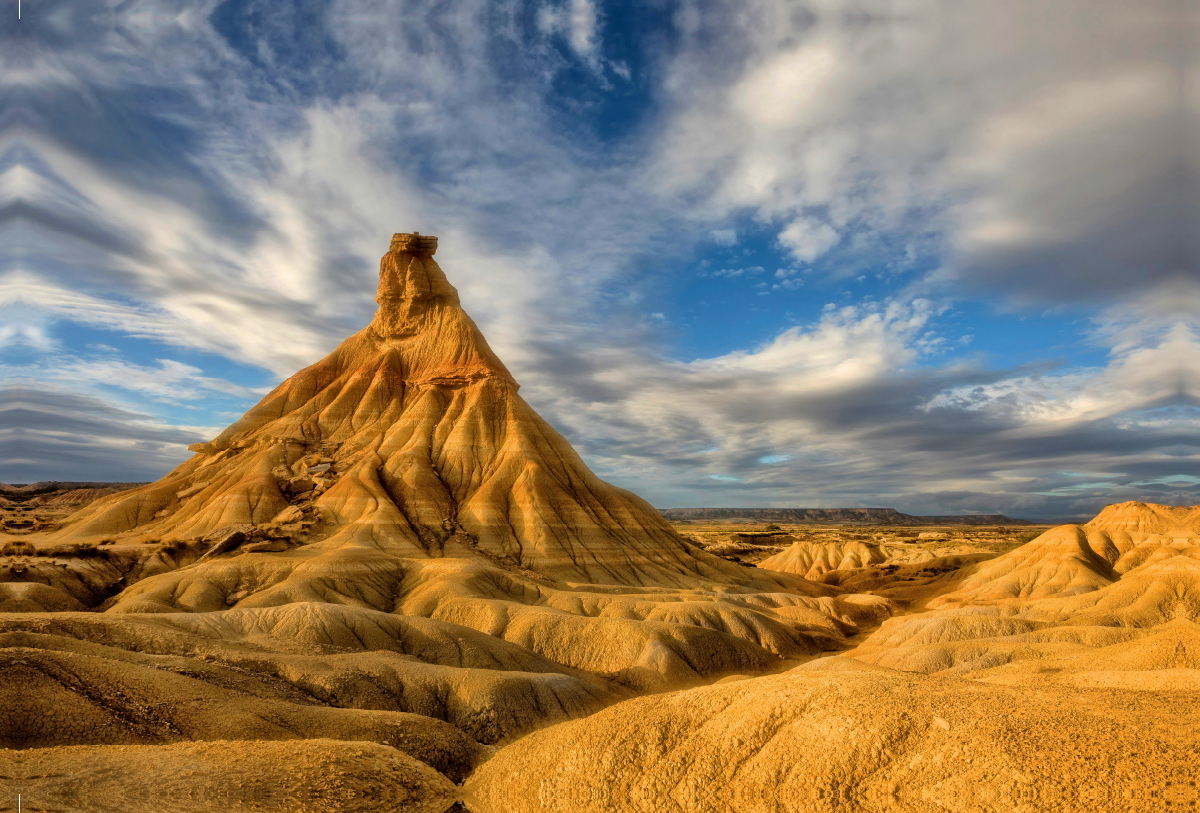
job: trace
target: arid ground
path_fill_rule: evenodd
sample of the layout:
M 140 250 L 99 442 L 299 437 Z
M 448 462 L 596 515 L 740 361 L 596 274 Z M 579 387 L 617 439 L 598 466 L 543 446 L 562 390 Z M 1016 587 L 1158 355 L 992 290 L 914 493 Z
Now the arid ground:
M 469 317 L 434 258 L 436 238 L 400 234 L 382 260 L 376 319 L 326 358 L 285 381 L 236 423 L 155 484 L 68 484 L 0 491 L 0 809 L 46 810 L 471 811 L 478 813 L 665 811 L 1159 811 L 1197 807 L 1193 705 L 1200 696 L 1200 509 L 1120 503 L 1083 525 L 836 524 L 668 519 L 637 496 L 596 479 L 568 443 L 533 411 Z

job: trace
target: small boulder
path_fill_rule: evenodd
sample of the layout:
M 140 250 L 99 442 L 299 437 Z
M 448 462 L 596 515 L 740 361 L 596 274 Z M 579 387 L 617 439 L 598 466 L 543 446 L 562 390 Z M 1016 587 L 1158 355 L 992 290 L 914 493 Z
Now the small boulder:
M 286 551 L 289 546 L 283 539 L 273 539 L 257 542 L 242 546 L 241 551 L 246 553 L 263 552 L 279 552 Z
M 208 483 L 199 483 L 191 486 L 176 493 L 176 499 L 184 499 L 201 491 L 209 485 Z
M 203 561 L 230 551 L 236 548 L 249 539 L 249 532 L 254 526 L 247 525 L 243 526 L 228 526 L 204 537 L 205 541 L 216 539 L 216 544 L 196 561 Z
M 284 484 L 284 490 L 291 495 L 298 495 L 310 492 L 314 487 L 313 479 L 305 476 L 292 478 Z
M 281 511 L 273 518 L 272 523 L 282 525 L 298 522 L 303 519 L 303 512 L 299 507 L 292 505 L 285 508 Z

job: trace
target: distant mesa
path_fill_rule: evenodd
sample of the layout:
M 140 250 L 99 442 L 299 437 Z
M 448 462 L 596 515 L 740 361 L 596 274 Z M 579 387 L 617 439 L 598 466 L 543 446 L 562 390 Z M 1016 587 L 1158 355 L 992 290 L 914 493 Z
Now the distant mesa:
M 40 494 L 61 491 L 84 489 L 116 489 L 121 490 L 147 484 L 145 482 L 131 483 L 84 481 L 41 481 L 36 483 L 26 484 L 8 484 L 0 483 L 0 492 L 5 492 L 9 497 L 13 494 Z
M 894 525 L 1026 525 L 1033 524 L 1027 520 L 1015 519 L 999 514 L 918 516 L 901 513 L 893 508 L 671 508 L 659 510 L 663 516 L 671 520 L 737 520 L 803 523 Z

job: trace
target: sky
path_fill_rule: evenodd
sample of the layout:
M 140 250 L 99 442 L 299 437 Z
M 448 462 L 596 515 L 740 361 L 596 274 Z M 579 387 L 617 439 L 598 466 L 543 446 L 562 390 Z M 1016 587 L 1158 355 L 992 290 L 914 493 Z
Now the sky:
M 636 492 L 658 507 L 892 507 L 915 514 L 996 513 L 1035 519 L 1085 518 L 1112 501 L 1200 504 L 1200 129 L 1199 20 L 1184 4 L 1099 0 L 846 2 L 597 0 L 292 0 L 21 0 L 1 0 L 0 19 L 0 482 L 154 480 L 188 457 L 186 444 L 211 438 L 287 376 L 322 357 L 372 318 L 379 257 L 396 230 L 439 235 L 438 261 L 528 400 L 604 479 Z

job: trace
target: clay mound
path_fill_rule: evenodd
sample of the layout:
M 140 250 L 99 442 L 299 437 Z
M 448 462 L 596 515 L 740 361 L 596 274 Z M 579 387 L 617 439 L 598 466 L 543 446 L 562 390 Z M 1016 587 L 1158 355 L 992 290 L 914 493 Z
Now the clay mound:
M 329 605 L 297 605 L 265 611 L 233 611 L 217 615 L 108 616 L 72 613 L 0 617 L 0 684 L 9 708 L 25 711 L 0 723 L 0 740 L 31 746 L 125 742 L 149 743 L 185 739 L 326 737 L 377 740 L 387 721 L 358 711 L 417 714 L 447 722 L 472 739 L 488 743 L 504 742 L 541 726 L 585 716 L 633 694 L 612 680 L 573 670 L 497 638 L 429 619 L 406 618 Z M 95 725 L 76 725 L 82 719 L 94 720 Z M 213 718 L 215 708 L 227 710 Z
M 1174 562 L 1177 557 L 1192 558 L 1200 551 L 1200 534 L 1195 525 L 1200 519 L 1200 510 L 1130 502 L 1108 507 L 1089 524 L 1058 526 L 1009 553 L 978 565 L 959 590 L 940 599 L 940 607 L 1005 603 L 1023 604 L 1051 597 L 1064 598 L 1101 591 L 1153 564 L 1169 560 L 1186 571 L 1187 562 Z M 1128 587 L 1115 590 L 1128 604 L 1130 591 Z M 1156 578 L 1140 578 L 1142 593 Z
M 529 570 L 560 581 L 630 585 L 766 584 L 767 579 L 689 546 L 653 508 L 636 496 L 598 480 L 563 438 L 540 418 L 517 393 L 518 386 L 459 304 L 459 296 L 433 258 L 437 238 L 398 234 L 381 262 L 377 313 L 370 326 L 341 344 L 330 356 L 289 378 L 213 441 L 193 446 L 198 454 L 156 483 L 104 499 L 77 515 L 56 539 L 91 542 L 116 535 L 123 539 L 195 539 L 226 529 L 298 522 L 328 550 L 350 545 L 382 549 L 403 557 L 475 556 L 515 570 Z
M 557 811 L 564 813 L 657 813 L 662 810 L 759 812 L 792 810 L 810 813 L 847 811 L 1110 810 L 1159 811 L 1177 766 L 1169 759 L 1183 725 L 1194 717 L 1172 697 L 1141 693 L 1114 705 L 1099 691 L 1014 689 L 902 674 L 833 657 L 779 676 L 749 679 L 623 703 L 591 717 L 538 732 L 501 751 L 466 782 L 469 809 L 498 813 Z
M 901 625 L 888 625 L 849 655 L 856 660 L 888 669 L 968 678 L 994 685 L 1050 687 L 1116 688 L 1139 691 L 1200 691 L 1200 627 L 1187 619 L 1176 619 L 1151 628 L 1069 625 L 1060 626 L 1013 617 L 967 616 L 955 612 L 909 617 Z
M 1057 600 L 1040 602 L 1026 612 L 1031 616 L 1083 624 L 1142 626 L 1153 626 L 1180 617 L 1194 619 L 1200 618 L 1200 544 L 1163 545 L 1143 563 L 1120 575 L 1119 581 L 1096 591 Z
M 0 778 L 0 789 L 9 798 L 24 797 L 26 809 L 49 811 L 90 811 L 94 813 L 209 813 L 213 811 L 287 811 L 291 813 L 363 813 L 389 809 L 409 813 L 446 813 L 458 795 L 452 782 L 428 766 L 395 749 L 379 744 L 313 740 L 287 742 L 240 741 L 123 747 L 74 747 L 0 753 L 5 769 Z
M 1076 525 L 1067 525 L 1054 528 L 1013 551 L 977 565 L 958 592 L 945 597 L 942 602 L 948 607 L 957 603 L 989 604 L 1009 600 L 1030 600 L 1056 595 L 1070 595 L 1097 590 L 1110 584 L 1119 576 L 1112 569 L 1123 551 L 1131 550 L 1134 545 L 1128 537 L 1118 532 L 1115 538 L 1103 530 Z
M 1086 528 L 1115 532 L 1119 531 L 1132 535 L 1200 536 L 1200 507 L 1177 507 L 1132 501 L 1107 506 L 1093 519 L 1087 523 Z
M 1010 553 L 958 571 L 958 584 L 927 601 L 928 612 L 888 619 L 849 655 L 865 662 L 907 671 L 968 675 L 975 679 L 1035 685 L 1050 679 L 1080 685 L 1123 685 L 1133 679 L 1114 675 L 1136 669 L 1146 672 L 1192 668 L 1193 654 L 1199 650 L 1196 622 L 1200 620 L 1200 539 L 1192 528 L 1197 509 L 1130 503 L 1110 507 L 1090 523 L 1057 527 Z M 1174 688 L 1200 686 L 1195 676 L 1147 677 L 1147 681 Z M 1132 647 L 1123 651 L 1118 668 L 1112 647 Z M 1169 631 L 1169 645 L 1156 637 L 1159 631 Z M 843 585 L 863 589 L 862 582 Z
M 567 667 L 610 676 L 636 689 L 657 689 L 692 684 L 733 671 L 761 671 L 782 666 L 782 659 L 796 659 L 845 646 L 846 637 L 877 624 L 896 609 L 888 600 L 866 596 L 846 596 L 831 588 L 796 580 L 797 590 L 770 592 L 650 589 L 620 593 L 577 588 L 569 589 L 465 559 L 401 560 L 368 547 L 323 552 L 311 546 L 284 553 L 246 554 L 167 572 L 138 581 L 111 601 L 108 613 L 216 613 L 233 608 L 282 608 L 310 602 L 310 616 L 341 605 L 378 613 L 393 613 L 437 619 L 503 639 Z
M 29 639 L 37 647 L 6 647 L 0 654 L 0 694 L 7 712 L 0 715 L 0 745 L 9 748 L 41 748 L 59 745 L 96 744 L 154 744 L 180 741 L 332 739 L 386 743 L 458 781 L 483 757 L 479 745 L 456 727 L 426 715 L 384 710 L 346 709 L 319 705 L 277 680 L 256 685 L 226 673 L 227 686 L 218 682 L 219 667 L 194 667 L 204 678 L 163 668 L 162 659 L 104 657 L 101 650 L 55 649 L 50 639 Z
M 840 542 L 817 542 L 797 540 L 789 549 L 757 563 L 759 568 L 795 574 L 808 579 L 818 579 L 830 570 L 845 570 L 860 569 L 884 562 L 887 558 L 879 546 L 856 541 Z

